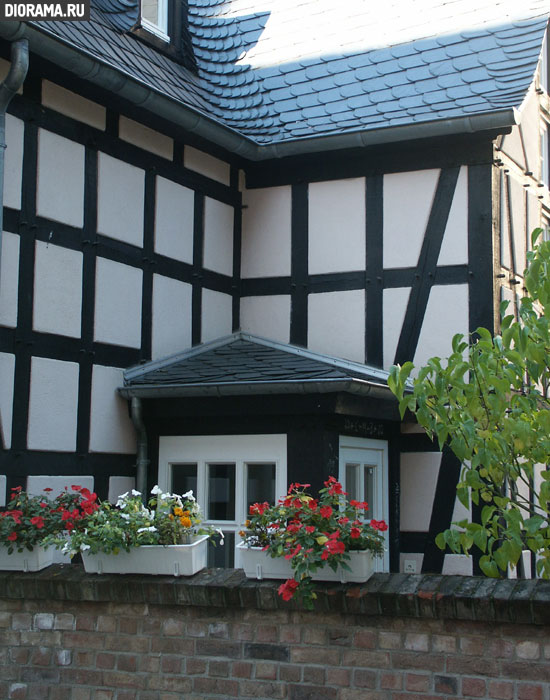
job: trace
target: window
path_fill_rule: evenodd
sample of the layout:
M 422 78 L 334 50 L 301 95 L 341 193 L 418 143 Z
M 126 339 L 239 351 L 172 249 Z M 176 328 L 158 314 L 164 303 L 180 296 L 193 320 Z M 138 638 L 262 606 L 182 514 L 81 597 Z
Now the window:
M 143 28 L 151 32 L 165 41 L 169 41 L 168 30 L 168 0 L 141 0 L 141 23 Z
M 542 48 L 540 64 L 539 83 L 540 87 L 548 93 L 550 94 L 549 73 L 549 48 L 548 33 L 547 33 L 544 40 Z
M 158 482 L 161 489 L 182 494 L 192 489 L 202 510 L 205 522 L 221 529 L 225 536 L 225 546 L 211 547 L 209 553 L 209 566 L 229 567 L 240 566 L 235 557 L 235 547 L 240 540 L 238 533 L 243 527 L 251 503 L 267 501 L 273 503 L 286 494 L 287 480 L 286 457 L 286 435 L 244 435 L 240 436 L 217 436 L 161 437 L 159 441 L 159 473 Z
M 549 146 L 548 135 L 548 125 L 544 123 L 541 133 L 541 137 L 540 141 L 541 145 L 540 157 L 541 169 L 541 181 L 547 188 L 550 187 Z

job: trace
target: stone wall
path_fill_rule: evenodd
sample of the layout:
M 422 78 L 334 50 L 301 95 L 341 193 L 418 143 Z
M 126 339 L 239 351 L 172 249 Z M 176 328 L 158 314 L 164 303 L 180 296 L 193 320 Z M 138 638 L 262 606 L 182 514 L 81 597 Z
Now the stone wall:
M 538 581 L 494 581 L 481 578 L 376 574 L 366 586 L 320 585 L 316 611 L 306 612 L 277 598 L 277 582 L 245 581 L 241 570 L 209 570 L 190 579 L 132 576 L 89 576 L 75 565 L 49 568 L 38 574 L 0 573 L 0 697 L 15 700 L 205 700 L 225 698 L 275 698 L 293 700 L 438 700 L 446 698 L 493 698 L 497 700 L 550 700 L 550 583 Z

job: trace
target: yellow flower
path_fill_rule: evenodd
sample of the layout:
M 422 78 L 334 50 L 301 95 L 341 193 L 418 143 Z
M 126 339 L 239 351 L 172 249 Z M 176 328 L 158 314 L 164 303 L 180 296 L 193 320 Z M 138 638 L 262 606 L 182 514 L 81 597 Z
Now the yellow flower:
M 184 510 L 186 511 L 183 511 L 180 515 L 186 516 L 190 516 L 190 511 L 188 510 Z
M 322 546 L 323 545 L 327 542 L 328 542 L 328 538 L 325 536 L 320 536 L 316 538 L 317 543 Z
M 177 516 L 182 516 L 184 515 L 183 511 L 181 507 L 175 507 L 174 510 L 174 514 Z
M 192 523 L 190 518 L 186 516 L 179 518 L 180 524 L 185 528 L 190 528 Z
M 174 520 L 174 515 L 170 514 L 169 513 L 169 518 L 170 520 Z
M 244 524 L 245 526 L 245 527 L 249 528 L 250 526 L 250 520 L 247 519 Z

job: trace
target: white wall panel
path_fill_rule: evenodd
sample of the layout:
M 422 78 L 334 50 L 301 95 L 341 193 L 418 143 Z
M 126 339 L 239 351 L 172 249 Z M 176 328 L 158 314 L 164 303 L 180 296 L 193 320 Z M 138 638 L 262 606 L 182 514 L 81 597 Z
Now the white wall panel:
M 135 478 L 124 476 L 109 476 L 108 499 L 109 503 L 116 503 L 120 495 L 129 492 L 135 488 Z
M 152 331 L 152 359 L 169 355 L 180 351 L 191 346 L 192 340 L 192 285 L 176 280 L 154 274 L 153 279 L 153 308 Z
M 384 221 L 383 230 L 384 240 L 383 263 L 385 268 L 416 267 L 439 176 L 439 170 L 428 170 L 384 175 L 384 200 L 383 211 Z
M 365 360 L 365 294 L 363 290 L 309 294 L 308 299 L 308 348 L 318 352 L 361 362 Z
M 15 355 L 7 353 L 0 353 L 0 443 L 8 450 L 11 446 L 11 439 L 13 412 L 14 384 L 15 362 Z
M 207 342 L 211 340 L 231 334 L 232 330 L 232 296 L 208 289 L 202 289 L 202 329 L 201 342 Z
M 120 115 L 119 120 L 119 137 L 123 140 L 136 146 L 167 159 L 172 160 L 173 156 L 173 139 L 140 123 Z
M 156 182 L 155 235 L 155 252 L 180 261 L 189 263 L 193 263 L 193 230 L 194 208 L 194 194 L 192 190 L 157 175 Z
M 6 495 L 7 497 L 7 477 L 4 475 L 0 475 L 0 507 L 5 507 L 7 500 Z
M 291 251 L 291 188 L 287 186 L 252 190 L 245 190 L 243 194 L 242 245 L 242 277 L 265 277 L 290 275 Z
M 18 235 L 3 231 L 2 237 L 2 243 L 0 275 L 0 325 L 14 328 L 17 326 L 18 306 L 19 254 L 20 239 Z
M 400 494 L 400 527 L 402 531 L 428 532 L 429 527 L 442 454 L 438 452 L 420 452 L 418 453 L 401 453 L 400 472 L 401 483 Z
M 90 426 L 90 452 L 99 452 L 129 454 L 136 452 L 136 444 L 135 431 L 128 410 L 128 402 L 117 394 L 117 388 L 123 386 L 123 369 L 94 365 L 92 375 L 91 411 Z
M 241 330 L 282 342 L 288 343 L 290 334 L 290 321 L 291 299 L 290 295 L 272 295 L 268 296 L 245 297 L 241 299 L 240 312 Z
M 30 494 L 39 496 L 47 494 L 50 499 L 54 499 L 66 490 L 72 491 L 72 486 L 79 486 L 88 489 L 93 492 L 94 486 L 94 477 L 90 475 L 32 475 L 27 477 L 27 482 L 26 489 Z M 47 488 L 52 490 L 48 492 L 43 491 Z
M 357 178 L 334 181 L 314 183 L 309 184 L 309 274 L 362 270 L 365 266 L 365 178 Z
M 4 196 L 4 205 L 16 209 L 21 209 L 22 166 L 24 143 L 24 122 L 10 114 L 6 114 L 6 141 L 7 147 L 5 151 Z
M 76 438 L 79 364 L 45 358 L 33 357 L 31 363 L 31 379 L 27 444 L 29 449 L 41 450 L 64 451 L 70 452 L 76 450 Z
M 450 211 L 437 265 L 445 265 L 466 264 L 468 260 L 468 172 L 467 167 L 463 166 L 460 171 Z
M 469 576 L 473 575 L 473 566 L 472 557 L 466 555 L 450 554 L 445 554 L 442 572 L 443 575 L 460 575 Z
M 108 236 L 140 247 L 143 242 L 144 182 L 144 170 L 100 152 L 98 156 L 98 232 Z
M 100 130 L 105 130 L 106 114 L 106 108 L 92 101 L 47 80 L 42 80 L 42 101 L 43 105 L 71 118 L 87 124 Z
M 38 144 L 37 215 L 77 227 L 83 227 L 84 182 L 84 170 L 85 150 L 84 146 L 58 135 L 39 128 Z
M 184 153 L 184 166 L 205 176 L 218 181 L 226 185 L 230 184 L 230 165 L 222 160 L 189 146 L 185 146 Z
M 449 285 L 432 287 L 414 359 L 414 363 L 417 371 L 431 356 L 448 357 L 452 351 L 451 343 L 452 337 L 457 333 L 462 333 L 467 336 L 469 329 L 468 285 Z
M 33 312 L 33 329 L 38 331 L 58 334 L 73 337 L 80 337 L 81 333 L 82 273 L 83 256 L 81 252 L 42 242 L 36 241 L 35 278 Z
M 230 276 L 233 274 L 233 243 L 234 211 L 233 207 L 213 199 L 205 197 L 204 224 L 204 267 L 211 270 Z
M 98 258 L 96 270 L 96 289 L 94 339 L 101 342 L 137 348 L 141 346 L 141 313 L 142 291 L 142 270 L 102 258 Z
M 383 360 L 384 368 L 387 369 L 393 364 L 410 295 L 410 288 L 393 288 L 383 290 Z

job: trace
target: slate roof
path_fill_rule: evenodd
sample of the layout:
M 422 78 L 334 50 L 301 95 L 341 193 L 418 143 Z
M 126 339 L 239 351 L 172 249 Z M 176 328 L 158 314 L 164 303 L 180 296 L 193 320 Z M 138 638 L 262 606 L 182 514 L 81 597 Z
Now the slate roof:
M 191 349 L 179 354 L 126 370 L 124 374 L 124 387 L 119 390 L 125 397 L 138 396 L 149 397 L 174 396 L 227 395 L 258 393 L 276 394 L 283 393 L 311 393 L 348 390 L 357 393 L 378 393 L 389 394 L 387 387 L 387 372 L 373 367 L 320 354 L 298 347 L 269 340 L 241 332 Z
M 137 18 L 137 0 L 92 0 L 92 14 L 90 22 L 38 22 L 34 27 L 91 56 L 165 96 L 215 120 L 258 144 L 283 143 L 300 139 L 489 114 L 520 108 L 534 78 L 549 14 L 548 0 L 385 0 L 384 4 L 367 0 L 213 0 L 189 0 L 189 33 L 198 69 L 197 75 L 128 34 Z

